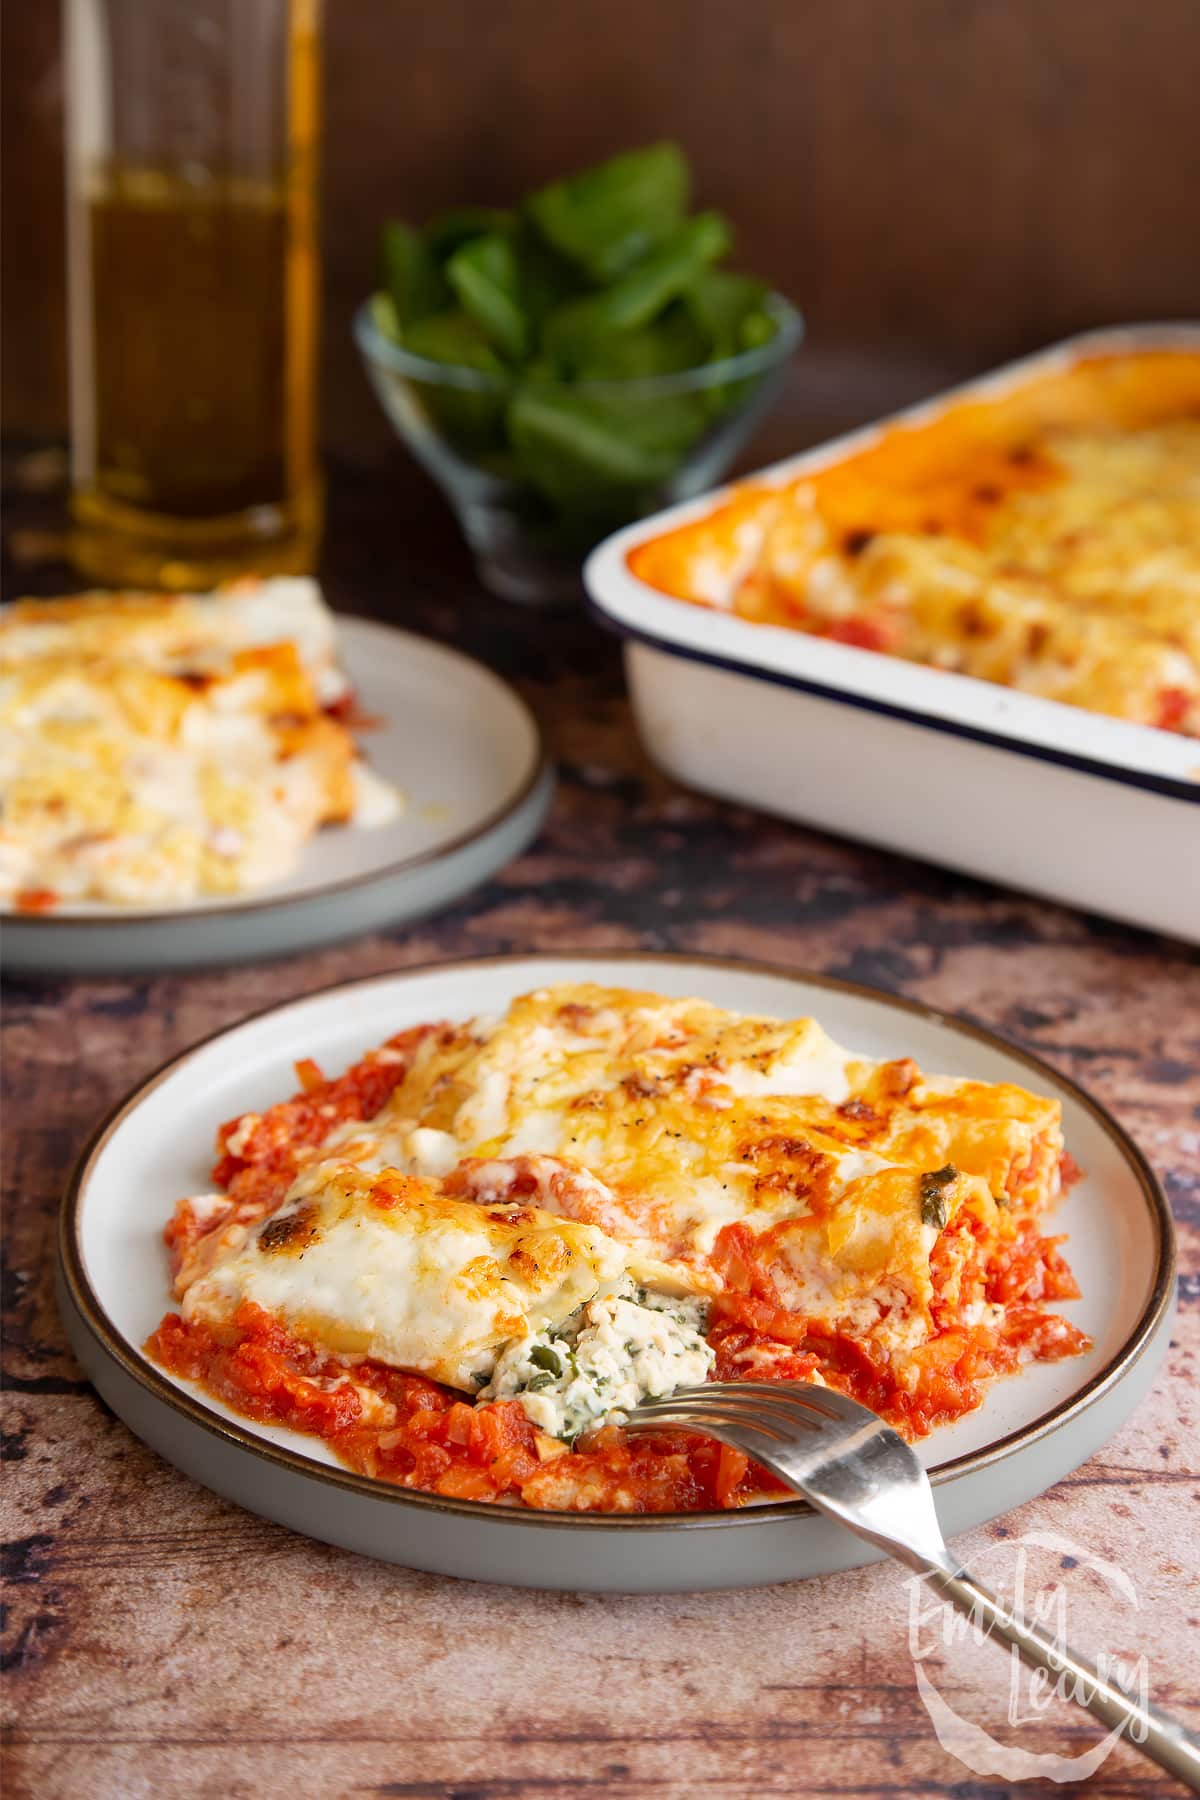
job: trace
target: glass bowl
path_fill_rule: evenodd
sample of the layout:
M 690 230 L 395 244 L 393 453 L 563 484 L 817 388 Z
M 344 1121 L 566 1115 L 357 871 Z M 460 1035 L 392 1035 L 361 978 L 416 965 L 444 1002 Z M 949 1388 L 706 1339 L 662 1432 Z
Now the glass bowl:
M 710 488 L 726 471 L 779 390 L 785 364 L 804 334 L 800 313 L 778 294 L 764 303 L 777 329 L 768 341 L 724 360 L 647 378 L 569 381 L 523 372 L 512 376 L 427 360 L 404 349 L 378 329 L 369 300 L 355 315 L 354 334 L 372 385 L 396 431 L 448 496 L 473 551 L 482 583 L 507 599 L 536 604 L 565 603 L 582 596 L 580 569 L 588 550 L 616 527 Z

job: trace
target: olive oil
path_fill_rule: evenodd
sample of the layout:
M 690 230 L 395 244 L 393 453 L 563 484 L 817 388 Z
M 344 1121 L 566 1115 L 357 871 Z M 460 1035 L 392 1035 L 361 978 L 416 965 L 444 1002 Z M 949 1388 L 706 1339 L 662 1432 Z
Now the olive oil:
M 304 572 L 316 560 L 321 518 L 321 491 L 315 451 L 315 33 L 296 31 L 296 7 L 279 32 L 278 106 L 275 147 L 259 148 L 249 172 L 236 166 L 244 123 L 223 70 L 197 61 L 212 54 L 213 31 L 199 44 L 167 44 L 176 68 L 171 140 L 160 159 L 131 160 L 117 131 L 102 155 L 76 156 L 70 218 L 72 278 L 73 558 L 87 578 L 114 584 L 196 589 L 242 572 Z M 240 47 L 234 33 L 245 16 L 210 2 L 210 19 L 228 30 L 227 57 Z M 114 6 L 111 20 L 129 37 L 146 20 Z M 180 115 L 193 141 L 180 142 Z M 83 95 L 84 120 L 96 113 Z

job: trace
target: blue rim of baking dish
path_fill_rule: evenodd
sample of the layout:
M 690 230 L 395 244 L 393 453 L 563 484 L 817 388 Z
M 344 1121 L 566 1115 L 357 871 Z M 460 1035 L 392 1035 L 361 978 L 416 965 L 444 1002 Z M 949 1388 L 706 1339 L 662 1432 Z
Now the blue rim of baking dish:
M 895 719 L 911 726 L 935 731 L 1052 764 L 1107 781 L 1116 782 L 1196 805 L 1200 803 L 1200 781 L 1130 770 L 1052 746 L 1035 744 L 988 728 L 971 725 L 783 671 L 675 640 L 615 618 L 589 589 L 586 600 L 587 610 L 596 622 L 623 641 L 630 641 L 665 654 Z M 760 629 L 747 620 L 747 630 Z M 1200 742 L 1196 753 L 1200 767 Z
M 1144 1354 L 1173 1305 L 1177 1256 L 1173 1219 L 1163 1188 L 1143 1153 L 1112 1113 L 1088 1091 L 1033 1052 L 975 1021 L 870 985 L 778 964 L 701 954 L 593 950 L 550 950 L 435 961 L 327 984 L 307 994 L 260 1009 L 203 1037 L 153 1070 L 106 1114 L 84 1145 L 72 1169 L 58 1215 L 58 1275 L 84 1327 L 112 1362 L 149 1394 L 213 1436 L 299 1476 L 391 1504 L 503 1524 L 585 1530 L 645 1530 L 761 1527 L 814 1513 L 806 1499 L 774 1500 L 737 1509 L 633 1514 L 546 1511 L 443 1496 L 389 1484 L 276 1445 L 234 1419 L 224 1417 L 167 1376 L 113 1325 L 87 1274 L 81 1243 L 82 1202 L 90 1167 L 114 1131 L 151 1090 L 207 1046 L 260 1019 L 313 999 L 401 977 L 536 962 L 575 962 L 593 957 L 631 965 L 673 962 L 775 977 L 879 1002 L 950 1029 L 1017 1060 L 1039 1077 L 1059 1086 L 1090 1114 L 1114 1145 L 1136 1181 L 1155 1234 L 1155 1277 L 1139 1318 L 1118 1350 L 1079 1390 L 1032 1421 L 979 1450 L 966 1452 L 928 1471 L 933 1487 L 982 1470 L 1048 1435 L 1101 1399 Z

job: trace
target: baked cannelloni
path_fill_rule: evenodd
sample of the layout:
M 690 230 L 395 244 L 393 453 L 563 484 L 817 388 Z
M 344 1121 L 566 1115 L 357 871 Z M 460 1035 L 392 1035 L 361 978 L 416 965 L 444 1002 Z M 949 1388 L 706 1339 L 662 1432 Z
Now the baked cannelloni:
M 863 447 L 780 485 L 746 484 L 698 518 L 633 548 L 629 566 L 645 583 L 675 597 L 969 675 L 1142 724 L 1200 736 L 1200 352 L 1181 350 L 1088 355 L 991 396 L 952 401 L 931 416 L 885 426 Z
M 1029 1361 L 1079 1353 L 1088 1340 L 1047 1305 L 1078 1293 L 1054 1238 L 1041 1235 L 1039 1216 L 1076 1172 L 1063 1145 L 1059 1105 L 1012 1086 L 925 1075 L 911 1059 L 878 1063 L 838 1046 L 815 1021 L 739 1016 L 702 1001 L 585 985 L 526 994 L 504 1016 L 406 1031 L 335 1081 L 301 1063 L 302 1092 L 262 1114 L 247 1113 L 221 1129 L 215 1193 L 182 1201 L 167 1232 L 183 1314 L 166 1320 L 150 1346 L 161 1361 L 260 1415 L 296 1419 L 290 1402 L 269 1399 L 296 1376 L 364 1391 L 321 1430 L 353 1466 L 442 1492 L 600 1510 L 736 1504 L 763 1490 L 766 1478 L 726 1451 L 677 1434 L 624 1438 L 619 1420 L 637 1398 L 705 1378 L 807 1379 L 842 1387 L 916 1437 L 980 1404 L 988 1381 Z M 412 1451 L 412 1409 L 455 1415 L 434 1433 L 450 1460 L 436 1472 Z M 274 1360 L 265 1388 L 245 1375 L 265 1354 Z
M 435 1184 L 388 1170 L 374 1176 L 337 1162 L 316 1164 L 297 1179 L 283 1207 L 232 1243 L 184 1291 L 184 1317 L 207 1324 L 224 1326 L 245 1303 L 263 1308 L 328 1356 L 368 1359 L 419 1372 L 471 1393 L 490 1380 L 499 1348 L 558 1326 L 586 1302 L 617 1291 L 626 1277 L 687 1292 L 673 1273 L 610 1239 L 594 1227 L 508 1201 L 485 1207 L 448 1196 Z
M 362 764 L 354 737 L 333 710 L 347 699 L 347 684 L 336 663 L 332 619 L 311 581 L 249 583 L 206 598 L 92 594 L 61 601 L 19 603 L 0 616 L 0 898 L 31 912 L 85 900 L 119 905 L 180 904 L 194 897 L 244 892 L 286 875 L 303 844 L 325 823 L 382 823 L 400 810 L 400 797 Z

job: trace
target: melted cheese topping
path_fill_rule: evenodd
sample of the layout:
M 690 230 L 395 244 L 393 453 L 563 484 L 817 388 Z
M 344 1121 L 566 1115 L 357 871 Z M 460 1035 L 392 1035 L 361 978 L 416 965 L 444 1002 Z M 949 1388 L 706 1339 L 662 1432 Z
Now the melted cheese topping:
M 303 843 L 324 823 L 353 819 L 379 825 L 400 811 L 400 796 L 361 769 L 351 733 L 322 710 L 321 692 L 331 687 L 332 622 L 312 583 L 265 583 L 198 600 L 124 595 L 19 603 L 0 618 L 0 899 L 31 892 L 133 905 L 244 891 L 286 875 Z
M 239 653 L 289 643 L 324 706 L 344 695 L 348 684 L 337 664 L 335 624 L 316 582 L 307 578 L 248 578 L 206 595 L 93 592 L 52 600 L 21 600 L 6 610 L 0 629 L 0 661 L 6 669 L 48 658 L 69 658 L 78 668 L 91 663 L 131 662 L 165 675 L 218 677 L 227 673 Z
M 1200 354 L 1179 351 L 1087 358 L 994 399 L 959 401 L 920 425 L 891 427 L 865 449 L 779 490 L 748 486 L 698 520 L 634 549 L 630 567 L 647 583 L 680 598 L 899 655 L 1126 719 L 1200 735 Z
M 787 1310 L 858 1338 L 872 1337 L 892 1351 L 912 1349 L 930 1336 L 934 1291 L 929 1259 L 941 1232 L 965 1208 L 984 1233 L 994 1234 L 998 1220 L 995 1202 L 981 1183 L 960 1175 L 940 1186 L 934 1196 L 907 1170 L 891 1168 L 864 1188 L 849 1187 L 836 1196 L 825 1215 L 789 1218 L 771 1230 L 758 1249 L 758 1264 L 771 1273 L 779 1303 Z
M 940 1232 L 964 1207 L 986 1234 L 998 1230 L 997 1194 L 1007 1211 L 1036 1210 L 1057 1193 L 1061 1131 L 1058 1104 L 1010 1086 L 924 1076 L 912 1062 L 877 1064 L 840 1047 L 812 1020 L 785 1021 L 736 1015 L 703 1002 L 587 986 L 540 990 L 514 1002 L 507 1015 L 433 1033 L 416 1052 L 410 1071 L 376 1119 L 342 1125 L 324 1147 L 368 1173 L 390 1167 L 445 1180 L 447 1191 L 487 1207 L 525 1200 L 547 1213 L 584 1222 L 659 1262 L 694 1291 L 718 1293 L 724 1283 L 718 1239 L 726 1225 L 749 1225 L 803 1313 L 838 1327 L 879 1330 L 891 1343 L 911 1342 L 929 1327 L 930 1254 Z M 948 1168 L 932 1212 L 927 1204 L 926 1175 Z
M 487 1208 L 446 1196 L 434 1185 L 390 1171 L 375 1176 L 345 1165 L 322 1163 L 300 1176 L 283 1206 L 188 1285 L 182 1302 L 185 1319 L 227 1324 L 244 1300 L 265 1309 L 307 1342 L 340 1359 L 375 1359 L 473 1392 L 491 1372 L 499 1347 L 560 1325 L 582 1305 L 617 1287 L 629 1270 L 653 1279 L 660 1272 L 591 1226 L 547 1215 L 519 1204 Z
M 1013 1086 L 926 1075 L 911 1061 L 876 1063 L 836 1044 L 812 1018 L 790 1021 L 739 1015 L 702 1001 L 589 985 L 564 985 L 520 997 L 502 1019 L 483 1018 L 429 1037 L 382 1113 L 366 1127 L 352 1121 L 337 1136 L 345 1153 L 443 1176 L 463 1157 L 555 1157 L 576 1165 L 648 1220 L 663 1206 L 656 1232 L 716 1229 L 728 1219 L 797 1209 L 805 1186 L 820 1187 L 825 1176 L 841 1186 L 897 1162 L 929 1170 L 950 1162 L 1021 1205 L 1042 1206 L 1057 1193 L 1056 1164 L 1062 1145 L 1059 1103 Z

